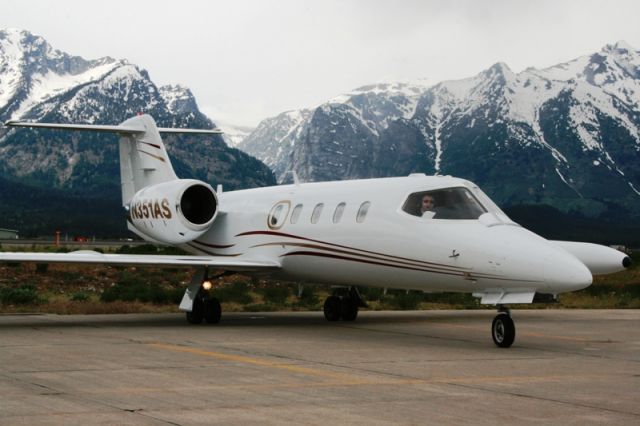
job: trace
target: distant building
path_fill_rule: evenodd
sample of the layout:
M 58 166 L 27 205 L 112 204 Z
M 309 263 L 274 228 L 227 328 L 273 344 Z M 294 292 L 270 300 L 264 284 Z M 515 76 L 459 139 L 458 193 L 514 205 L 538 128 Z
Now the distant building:
M 18 232 L 17 230 L 13 230 L 0 228 L 0 239 L 18 239 Z

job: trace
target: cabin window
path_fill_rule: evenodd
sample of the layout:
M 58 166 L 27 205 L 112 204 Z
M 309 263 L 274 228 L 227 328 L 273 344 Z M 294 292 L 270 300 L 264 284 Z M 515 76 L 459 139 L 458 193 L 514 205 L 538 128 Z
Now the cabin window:
M 275 205 L 271 210 L 268 217 L 267 222 L 268 227 L 272 229 L 279 229 L 285 222 L 290 206 L 290 201 L 281 201 Z
M 485 208 L 468 189 L 461 187 L 455 187 L 429 191 L 424 191 L 413 193 L 408 197 L 403 206 L 402 210 L 414 216 L 438 219 L 455 219 L 459 220 L 464 219 L 477 219 L 483 214 L 487 212 Z
M 311 223 L 315 224 L 318 223 L 324 204 L 320 203 L 315 206 L 315 207 L 312 213 L 311 218 Z
M 270 220 L 270 224 L 275 227 L 278 223 L 284 207 L 283 205 L 278 205 L 274 210 Z
M 340 202 L 336 207 L 333 217 L 333 223 L 339 223 L 342 217 L 346 204 L 345 202 Z
M 367 201 L 362 203 L 357 213 L 356 220 L 357 223 L 363 223 L 365 219 L 371 204 L 369 201 Z
M 303 206 L 302 204 L 297 204 L 294 208 L 291 215 L 290 220 L 291 224 L 293 224 L 297 223 L 298 220 Z

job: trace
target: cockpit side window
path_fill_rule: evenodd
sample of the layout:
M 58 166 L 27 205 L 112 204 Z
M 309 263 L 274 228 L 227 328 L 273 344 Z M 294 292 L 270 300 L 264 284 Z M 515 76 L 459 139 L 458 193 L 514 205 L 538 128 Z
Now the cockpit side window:
M 468 189 L 461 187 L 455 187 L 428 191 L 423 191 L 410 194 L 403 206 L 402 210 L 414 216 L 431 218 L 436 219 L 477 219 L 483 214 L 488 211 L 474 196 Z

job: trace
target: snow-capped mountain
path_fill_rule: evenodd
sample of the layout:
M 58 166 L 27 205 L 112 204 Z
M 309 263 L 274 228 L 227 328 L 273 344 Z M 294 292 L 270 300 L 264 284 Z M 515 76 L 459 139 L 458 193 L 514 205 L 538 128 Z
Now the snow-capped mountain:
M 244 138 L 242 142 L 237 145 L 238 148 L 260 159 L 273 170 L 275 175 L 281 180 L 286 172 L 291 169 L 289 165 L 289 161 L 294 145 L 300 138 L 311 114 L 312 110 L 301 110 L 297 111 L 291 111 L 282 113 L 275 117 L 263 120 L 254 131 Z
M 634 212 L 640 212 L 640 52 L 623 42 L 603 47 L 599 52 L 545 69 L 530 68 L 515 74 L 505 63 L 498 63 L 474 77 L 427 86 L 391 84 L 366 86 L 331 100 L 315 108 L 285 113 L 263 121 L 239 147 L 261 159 L 274 170 L 280 181 L 289 170 L 295 170 L 302 179 L 310 181 L 400 175 L 416 172 L 457 175 L 476 181 L 502 204 L 543 203 L 553 205 L 564 210 L 579 209 L 597 215 L 611 207 L 611 203 Z
M 344 132 L 350 133 L 362 125 L 365 134 L 377 137 L 395 120 L 413 117 L 420 96 L 426 88 L 426 84 L 382 83 L 362 87 L 336 97 L 316 108 L 285 112 L 275 117 L 263 120 L 254 131 L 239 144 L 239 148 L 259 158 L 273 170 L 279 180 L 285 179 L 288 172 L 292 170 L 294 148 L 310 129 L 312 125 L 327 126 L 328 135 L 317 135 L 323 137 L 328 136 L 333 146 L 327 148 L 329 152 L 338 157 L 345 154 L 341 143 L 348 139 L 347 135 L 339 136 Z M 332 169 L 342 167 L 345 162 L 332 160 L 324 163 L 314 164 L 313 155 L 309 158 L 308 153 L 297 151 L 296 156 L 297 171 L 310 180 L 328 180 L 343 178 L 368 176 L 367 172 L 354 170 L 347 176 L 334 175 Z M 314 176 L 301 170 L 305 167 L 311 167 L 316 170 Z M 351 146 L 347 149 L 367 149 L 366 142 L 358 147 Z M 324 114 L 337 114 L 326 122 L 323 120 Z M 311 141 L 307 147 L 322 149 L 322 143 L 311 147 Z M 300 165 L 308 159 L 311 163 L 304 166 Z M 320 171 L 323 167 L 328 170 Z
M 248 135 L 252 133 L 254 129 L 253 127 L 224 124 L 221 124 L 220 127 L 223 132 L 223 136 L 226 143 L 231 147 L 237 147 Z
M 138 113 L 150 113 L 161 127 L 214 128 L 214 123 L 199 111 L 196 101 L 190 90 L 178 85 L 157 87 L 146 71 L 125 60 L 117 60 L 107 57 L 91 61 L 56 50 L 41 37 L 25 31 L 11 30 L 0 31 L 0 120 L 25 120 L 57 122 L 116 124 Z M 113 135 L 35 130 L 3 130 L 0 134 L 0 174 L 6 178 L 38 185 L 72 189 L 77 192 L 104 193 L 105 188 L 117 196 L 119 187 L 117 147 Z M 273 183 L 271 171 L 254 158 L 226 145 L 221 137 L 166 137 L 167 148 L 171 155 L 178 175 L 185 177 L 198 177 L 214 184 L 221 183 L 230 188 L 258 186 Z

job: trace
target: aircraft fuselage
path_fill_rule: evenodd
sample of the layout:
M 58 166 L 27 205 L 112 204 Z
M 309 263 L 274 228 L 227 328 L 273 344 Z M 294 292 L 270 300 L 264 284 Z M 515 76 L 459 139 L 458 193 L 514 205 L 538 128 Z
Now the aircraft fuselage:
M 477 186 L 465 180 L 451 177 L 413 175 L 408 177 L 300 184 L 218 193 L 222 213 L 207 233 L 182 247 L 193 254 L 238 257 L 280 259 L 283 268 L 276 274 L 285 279 L 342 285 L 358 285 L 431 291 L 476 292 L 538 292 L 555 294 L 579 289 L 590 285 L 592 279 L 588 269 L 573 256 L 541 237 L 517 225 L 499 210 Z M 411 194 L 436 191 L 449 188 L 462 188 L 472 195 L 487 211 L 475 219 L 426 217 L 411 214 L 402 208 Z M 359 218 L 359 211 L 369 202 L 365 216 Z

